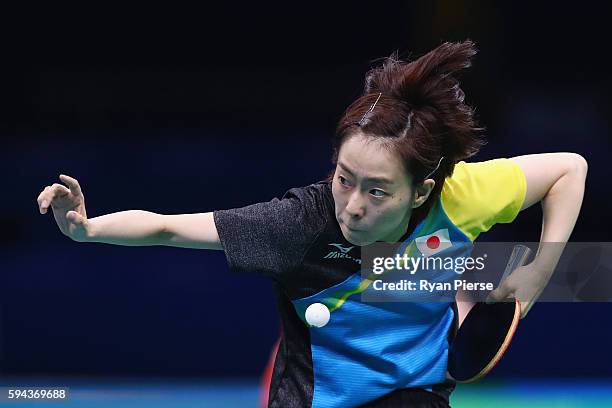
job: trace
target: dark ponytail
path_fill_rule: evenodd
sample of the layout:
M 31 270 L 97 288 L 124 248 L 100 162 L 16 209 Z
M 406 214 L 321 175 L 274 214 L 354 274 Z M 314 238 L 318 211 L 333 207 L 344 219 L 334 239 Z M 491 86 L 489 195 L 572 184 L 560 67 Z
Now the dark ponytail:
M 456 77 L 460 71 L 471 66 L 471 59 L 477 52 L 473 42 L 469 40 L 458 43 L 444 43 L 412 62 L 403 61 L 398 58 L 397 52 L 386 58 L 382 65 L 369 71 L 366 76 L 363 95 L 351 104 L 344 113 L 337 126 L 334 142 L 334 155 L 332 161 L 336 164 L 338 153 L 344 141 L 360 132 L 381 140 L 386 148 L 399 155 L 413 179 L 415 185 L 421 183 L 430 172 L 436 184 L 426 203 L 414 211 L 416 215 L 424 216 L 440 194 L 445 178 L 453 174 L 455 162 L 474 156 L 485 143 L 481 135 L 484 129 L 478 126 L 474 117 L 474 110 L 464 102 L 464 94 Z

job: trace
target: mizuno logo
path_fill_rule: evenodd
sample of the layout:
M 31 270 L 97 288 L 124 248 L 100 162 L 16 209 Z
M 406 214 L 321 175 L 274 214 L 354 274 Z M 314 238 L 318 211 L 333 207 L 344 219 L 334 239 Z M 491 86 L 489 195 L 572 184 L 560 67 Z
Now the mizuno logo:
M 341 244 L 333 243 L 327 245 L 333 246 L 339 249 L 343 254 L 347 254 L 350 250 L 354 248 L 354 246 L 348 247 L 349 248 L 344 248 Z
M 349 255 L 349 251 L 356 247 L 354 246 L 344 247 L 340 244 L 336 243 L 331 243 L 327 245 L 334 246 L 338 251 L 331 251 L 322 258 L 325 259 L 333 259 L 344 258 L 352 260 L 361 265 L 361 260 L 353 257 Z

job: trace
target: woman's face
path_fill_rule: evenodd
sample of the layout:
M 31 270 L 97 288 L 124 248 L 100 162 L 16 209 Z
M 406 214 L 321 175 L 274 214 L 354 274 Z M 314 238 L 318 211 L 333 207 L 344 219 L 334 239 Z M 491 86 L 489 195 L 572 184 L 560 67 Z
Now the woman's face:
M 345 239 L 354 245 L 363 246 L 377 241 L 396 242 L 406 233 L 414 201 L 411 179 L 398 157 L 384 149 L 378 141 L 360 133 L 347 139 L 341 147 L 332 184 L 332 191 L 335 203 L 335 214 Z

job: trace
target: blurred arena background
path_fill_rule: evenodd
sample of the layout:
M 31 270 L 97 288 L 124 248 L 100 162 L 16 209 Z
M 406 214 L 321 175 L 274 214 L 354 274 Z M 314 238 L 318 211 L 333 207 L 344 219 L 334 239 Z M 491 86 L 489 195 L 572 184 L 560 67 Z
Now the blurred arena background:
M 0 385 L 70 385 L 73 394 L 66 406 L 256 406 L 259 379 L 279 330 L 270 282 L 256 275 L 230 274 L 222 252 L 161 247 L 126 247 L 72 242 L 59 232 L 51 215 L 39 215 L 35 198 L 63 172 L 81 181 L 89 217 L 130 208 L 169 214 L 204 212 L 247 205 L 281 196 L 287 189 L 319 181 L 331 168 L 330 138 L 340 114 L 360 93 L 367 69 L 397 48 L 405 59 L 423 54 L 443 41 L 474 40 L 480 51 L 473 66 L 463 77 L 463 89 L 487 130 L 489 143 L 473 161 L 532 153 L 572 150 L 589 161 L 589 177 L 581 215 L 571 239 L 575 241 L 610 241 L 609 191 L 610 117 L 609 17 L 598 3 L 558 3 L 458 1 L 352 3 L 343 4 L 256 3 L 199 9 L 78 10 L 74 19 L 37 10 L 36 15 L 20 12 L 4 30 L 1 76 L 0 166 L 4 179 L 0 213 Z M 460 386 L 451 401 L 454 406 L 485 406 L 495 400 L 497 406 L 612 406 L 612 332 L 610 303 L 541 304 L 534 306 L 498 368 L 481 384 Z M 535 206 L 521 213 L 512 225 L 498 225 L 480 239 L 492 241 L 539 241 L 541 209 Z

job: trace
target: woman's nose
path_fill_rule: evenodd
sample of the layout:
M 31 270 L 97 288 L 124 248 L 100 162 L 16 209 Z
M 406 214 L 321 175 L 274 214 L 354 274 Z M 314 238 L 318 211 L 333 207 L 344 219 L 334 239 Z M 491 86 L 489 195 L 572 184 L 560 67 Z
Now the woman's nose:
M 361 199 L 358 193 L 353 193 L 350 198 L 348 202 L 346 208 L 347 213 L 353 218 L 359 218 L 363 217 L 365 210 Z

